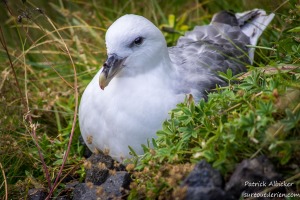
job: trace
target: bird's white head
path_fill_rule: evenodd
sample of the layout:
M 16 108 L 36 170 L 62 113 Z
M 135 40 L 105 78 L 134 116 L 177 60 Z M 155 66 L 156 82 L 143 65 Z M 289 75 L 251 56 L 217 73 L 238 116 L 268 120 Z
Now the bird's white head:
M 160 30 L 152 23 L 144 17 L 130 14 L 123 16 L 114 22 L 109 28 L 106 33 L 106 43 L 108 59 L 103 66 L 102 72 L 100 75 L 99 82 L 101 89 L 104 89 L 115 76 L 120 76 L 143 73 L 149 70 L 154 66 L 158 66 L 157 62 L 162 61 L 164 56 L 168 56 L 168 52 L 166 42 L 164 37 Z

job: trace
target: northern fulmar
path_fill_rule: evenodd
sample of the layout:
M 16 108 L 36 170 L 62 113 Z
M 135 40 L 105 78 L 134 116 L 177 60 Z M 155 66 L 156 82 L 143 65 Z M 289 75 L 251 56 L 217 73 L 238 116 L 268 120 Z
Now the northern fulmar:
M 116 20 L 108 29 L 105 36 L 107 51 L 107 59 L 102 67 L 89 84 L 82 95 L 79 111 L 79 119 L 81 135 L 91 151 L 108 149 L 111 156 L 115 159 L 120 161 L 124 158 L 130 157 L 128 145 L 132 147 L 138 155 L 143 153 L 141 145 L 147 143 L 147 139 L 155 138 L 157 131 L 162 128 L 163 121 L 168 119 L 170 110 L 176 107 L 178 103 L 183 102 L 187 94 L 191 94 L 197 103 L 201 98 L 206 98 L 209 91 L 219 86 L 225 86 L 227 82 L 218 76 L 218 72 L 225 72 L 230 68 L 235 75 L 247 71 L 245 66 L 253 63 L 254 49 L 258 39 L 273 18 L 274 14 L 267 15 L 265 11 L 258 9 L 236 14 L 224 10 L 214 15 L 209 25 L 197 26 L 191 31 L 180 37 L 176 46 L 168 47 L 163 34 L 153 23 L 141 16 L 130 14 L 125 15 Z

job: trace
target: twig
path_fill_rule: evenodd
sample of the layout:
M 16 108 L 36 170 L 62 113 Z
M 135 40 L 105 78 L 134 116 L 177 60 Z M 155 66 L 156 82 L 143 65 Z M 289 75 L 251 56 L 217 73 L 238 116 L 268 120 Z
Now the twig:
M 20 90 L 20 85 L 18 81 L 16 73 L 14 68 L 12 62 L 9 52 L 7 48 L 6 42 L 3 34 L 2 28 L 0 25 L 0 30 L 1 36 L 0 40 L 1 44 L 5 51 L 9 60 L 10 66 L 13 72 L 13 75 L 15 79 L 17 88 L 20 95 L 22 101 L 24 105 L 26 105 L 24 101 L 23 95 L 21 89 Z
M 280 8 L 290 1 L 291 0 L 287 0 L 285 1 L 276 8 L 273 12 L 274 13 Z
M 32 120 L 30 123 L 31 133 L 32 137 L 33 135 L 33 140 L 37 148 L 39 156 L 41 160 L 42 166 L 43 164 L 43 169 L 48 183 L 48 187 L 51 188 L 51 181 L 50 176 L 47 165 L 46 164 L 44 160 L 43 154 L 42 153 L 41 148 L 38 143 L 38 141 L 36 135 L 36 130 L 37 126 L 32 123 Z M 30 118 L 32 117 L 29 114 Z
M 275 74 L 281 72 L 285 73 L 289 73 L 289 72 L 294 70 L 299 69 L 299 66 L 289 65 L 284 65 L 282 66 L 274 67 L 270 66 L 261 68 L 257 68 L 258 71 L 263 73 L 269 75 Z M 251 75 L 252 71 L 250 71 L 238 77 L 238 80 L 242 80 Z
M 10 14 L 10 15 L 14 16 L 13 15 L 11 11 L 10 8 L 9 8 L 6 0 L 2 0 L 5 5 L 6 8 Z
M 53 192 L 57 187 L 70 173 L 74 172 L 75 169 L 79 166 L 83 164 L 83 162 L 80 162 L 80 163 L 72 167 L 70 171 L 66 173 L 56 185 L 53 185 L 54 189 L 53 188 Z
M 8 200 L 8 193 L 7 180 L 5 174 L 4 169 L 0 161 L 0 166 L 3 176 L 5 188 L 5 200 Z
M 69 55 L 70 61 L 71 61 L 74 73 L 74 87 L 73 87 L 75 95 L 75 107 L 74 114 L 70 136 L 70 141 L 69 139 L 67 150 L 64 155 L 62 164 L 59 171 L 55 181 L 52 188 L 51 189 L 48 196 L 47 196 L 46 200 L 50 199 L 50 198 L 52 195 L 56 186 L 59 182 L 60 177 L 70 151 L 72 141 L 75 129 L 77 119 L 78 105 L 78 96 L 79 96 L 78 92 L 78 88 L 77 77 L 76 68 L 73 60 L 68 47 L 64 41 L 62 37 L 58 31 L 56 31 L 60 38 L 63 43 L 67 53 Z M 50 19 L 44 14 L 44 15 L 48 21 L 52 26 L 55 30 L 58 30 L 57 29 Z

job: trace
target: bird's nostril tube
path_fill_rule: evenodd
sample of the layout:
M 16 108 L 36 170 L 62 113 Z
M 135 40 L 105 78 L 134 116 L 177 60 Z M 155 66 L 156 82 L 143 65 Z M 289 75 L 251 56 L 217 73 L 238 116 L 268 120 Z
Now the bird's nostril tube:
M 107 63 L 106 61 L 103 65 L 104 68 L 110 68 L 110 67 Z

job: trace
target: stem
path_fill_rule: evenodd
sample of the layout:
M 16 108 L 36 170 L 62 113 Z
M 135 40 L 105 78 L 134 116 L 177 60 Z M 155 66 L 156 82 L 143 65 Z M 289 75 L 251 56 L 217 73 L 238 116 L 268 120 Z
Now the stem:
M 70 141 L 69 139 L 67 150 L 64 155 L 62 164 L 56 178 L 54 183 L 46 199 L 47 200 L 51 197 L 55 189 L 59 183 L 59 180 L 62 173 L 62 171 L 67 160 L 68 155 L 70 151 L 72 141 L 75 130 L 76 123 L 77 119 L 78 105 L 78 98 L 79 94 L 78 91 L 77 74 L 75 65 L 71 55 L 68 47 L 64 41 L 62 37 L 55 26 L 49 18 L 44 14 L 44 15 L 48 21 L 56 31 L 56 32 L 59 36 L 66 50 L 67 54 L 68 54 L 73 68 L 74 74 L 74 85 L 73 90 L 74 88 L 75 102 L 75 107 L 73 119 L 71 132 L 70 135 Z
M 7 180 L 5 174 L 4 169 L 0 161 L 0 166 L 2 173 L 4 181 L 5 189 L 5 200 L 8 200 L 8 193 Z

